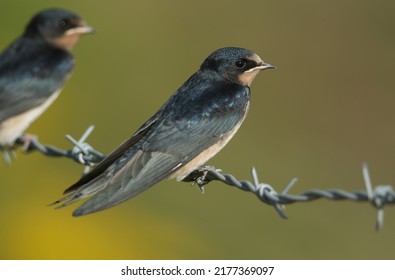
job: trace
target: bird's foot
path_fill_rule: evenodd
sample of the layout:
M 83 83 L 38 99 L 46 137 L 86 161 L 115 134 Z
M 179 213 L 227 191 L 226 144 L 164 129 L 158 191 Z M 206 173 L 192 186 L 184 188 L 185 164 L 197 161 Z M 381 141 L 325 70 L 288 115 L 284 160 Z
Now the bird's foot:
M 32 143 L 34 142 L 38 142 L 38 137 L 37 135 L 27 134 L 23 134 L 22 136 L 18 138 L 15 144 L 16 145 L 21 145 L 22 147 L 22 151 L 26 153 L 35 149 L 32 147 Z
M 6 166 L 9 166 L 11 163 L 14 158 L 15 160 L 16 155 L 15 154 L 15 150 L 11 147 L 0 147 L 0 149 L 2 153 L 3 161 Z
M 202 193 L 204 193 L 204 186 L 208 184 L 211 180 L 212 179 L 207 178 L 207 175 L 209 171 L 220 171 L 220 169 L 216 169 L 214 166 L 206 165 L 207 166 L 202 166 L 192 172 L 187 176 L 183 179 L 183 181 L 188 182 L 193 182 L 192 185 L 193 185 L 197 184 Z

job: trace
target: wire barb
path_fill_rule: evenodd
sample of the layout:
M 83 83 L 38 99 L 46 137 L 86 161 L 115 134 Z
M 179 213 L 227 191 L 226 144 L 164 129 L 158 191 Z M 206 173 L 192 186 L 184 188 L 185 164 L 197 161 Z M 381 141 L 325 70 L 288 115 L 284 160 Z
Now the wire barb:
M 384 221 L 384 204 L 394 203 L 393 190 L 392 185 L 378 185 L 373 189 L 369 173 L 367 164 L 363 162 L 362 167 L 364 180 L 367 193 L 368 199 L 373 206 L 377 209 L 376 230 L 380 230 L 382 228 Z
M 230 174 L 222 174 L 220 169 L 216 169 L 211 166 L 204 166 L 196 170 L 187 176 L 183 181 L 188 182 L 193 182 L 198 185 L 201 191 L 204 192 L 204 186 L 213 180 L 222 182 L 226 184 L 254 194 L 264 203 L 273 207 L 281 218 L 287 219 L 285 212 L 285 204 L 289 204 L 297 202 L 307 202 L 322 198 L 334 200 L 369 201 L 377 210 L 376 230 L 380 230 L 383 226 L 384 220 L 384 206 L 387 204 L 395 204 L 395 193 L 391 185 L 380 185 L 373 187 L 368 170 L 367 163 L 362 163 L 362 173 L 365 185 L 366 192 L 361 191 L 349 192 L 338 189 L 323 190 L 313 189 L 297 195 L 288 194 L 290 190 L 296 183 L 297 179 L 293 178 L 280 194 L 269 184 L 260 182 L 255 167 L 251 169 L 252 182 L 246 180 L 240 181 Z M 63 150 L 53 146 L 47 145 L 43 145 L 39 142 L 37 137 L 23 137 L 18 141 L 18 145 L 23 145 L 26 152 L 34 151 L 36 150 L 47 156 L 54 157 L 67 157 L 85 166 L 84 175 L 89 172 L 90 168 L 96 165 L 105 158 L 105 155 L 95 149 L 90 145 L 85 142 L 95 127 L 91 125 L 78 140 L 67 134 L 66 137 L 74 146 L 71 150 Z
M 233 175 L 227 174 L 222 174 L 216 171 L 209 171 L 206 177 L 209 181 L 217 180 L 229 185 L 236 187 L 242 190 L 252 192 L 264 203 L 274 207 L 278 214 L 285 219 L 287 218 L 284 211 L 284 205 L 299 202 L 306 202 L 322 198 L 333 200 L 335 200 L 369 201 L 378 210 L 376 228 L 378 231 L 382 228 L 384 220 L 384 205 L 389 204 L 395 204 L 395 193 L 391 185 L 380 185 L 371 190 L 367 190 L 367 193 L 361 191 L 351 192 L 347 192 L 343 190 L 336 189 L 326 190 L 310 190 L 298 195 L 290 195 L 286 193 L 294 186 L 297 180 L 296 178 L 291 180 L 282 193 L 277 193 L 273 187 L 268 184 L 259 182 L 259 181 L 256 169 L 253 166 L 252 173 L 253 183 L 245 180 L 241 181 L 237 180 Z M 363 167 L 363 173 L 366 187 L 371 187 L 370 179 L 366 180 L 368 172 L 366 164 Z
M 51 145 L 44 145 L 39 142 L 38 137 L 29 137 L 29 141 L 24 137 L 18 138 L 18 145 L 22 145 L 25 147 L 24 150 L 26 152 L 38 151 L 46 156 L 53 157 L 64 157 L 72 159 L 77 162 L 85 166 L 83 174 L 89 173 L 90 168 L 94 166 L 98 163 L 105 158 L 105 155 L 98 151 L 93 148 L 92 146 L 85 142 L 94 129 L 92 124 L 82 135 L 79 140 L 75 140 L 72 136 L 66 134 L 66 138 L 75 146 L 68 150 L 64 150 Z

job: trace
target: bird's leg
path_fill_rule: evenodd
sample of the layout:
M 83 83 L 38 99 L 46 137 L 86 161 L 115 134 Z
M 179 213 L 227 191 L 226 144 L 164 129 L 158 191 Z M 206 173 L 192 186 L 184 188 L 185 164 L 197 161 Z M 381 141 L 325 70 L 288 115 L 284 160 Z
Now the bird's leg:
M 3 160 L 5 165 L 8 166 L 11 164 L 12 159 L 16 158 L 15 157 L 15 152 L 13 148 L 11 147 L 0 147 L 2 154 Z
M 2 152 L 3 160 L 6 165 L 9 165 L 11 162 L 13 158 L 14 160 L 16 156 L 15 151 L 19 146 L 23 146 L 22 147 L 23 152 L 27 152 L 31 150 L 31 145 L 33 142 L 37 142 L 38 138 L 36 135 L 27 134 L 23 134 L 23 135 L 16 139 L 16 140 L 13 144 L 13 145 L 2 147 L 0 147 L 0 149 Z
M 202 193 L 204 193 L 204 186 L 210 182 L 211 180 L 206 177 L 209 171 L 218 171 L 214 166 L 206 165 L 200 167 L 192 172 L 181 181 L 188 182 L 193 182 L 192 185 L 197 184 Z
M 18 145 L 22 145 L 22 151 L 25 153 L 35 149 L 32 146 L 33 141 L 34 143 L 38 142 L 38 137 L 37 135 L 27 134 L 23 134 L 22 136 L 18 138 L 15 144 Z

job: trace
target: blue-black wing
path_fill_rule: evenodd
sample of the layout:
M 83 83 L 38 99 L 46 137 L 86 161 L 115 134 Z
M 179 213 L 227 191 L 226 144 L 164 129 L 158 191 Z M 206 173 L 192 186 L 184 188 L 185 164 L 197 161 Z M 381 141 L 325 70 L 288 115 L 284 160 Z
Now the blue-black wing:
M 31 42 L 25 38 L 21 38 L 16 41 L 0 55 L 0 123 L 9 118 L 20 114 L 40 105 L 44 102 L 54 93 L 62 87 L 67 79 L 73 67 L 73 57 L 68 53 L 61 50 L 51 48 L 35 42 Z
M 58 202 L 65 201 L 64 206 L 86 197 L 93 196 L 76 210 L 73 214 L 77 216 L 99 211 L 116 205 L 135 196 L 178 170 L 206 150 L 231 133 L 240 123 L 244 118 L 249 102 L 249 88 L 225 82 L 202 83 L 200 75 L 195 74 L 174 94 L 164 106 L 129 139 L 112 153 L 89 174 L 67 190 L 68 195 Z M 197 84 L 201 84 L 197 89 L 193 86 Z

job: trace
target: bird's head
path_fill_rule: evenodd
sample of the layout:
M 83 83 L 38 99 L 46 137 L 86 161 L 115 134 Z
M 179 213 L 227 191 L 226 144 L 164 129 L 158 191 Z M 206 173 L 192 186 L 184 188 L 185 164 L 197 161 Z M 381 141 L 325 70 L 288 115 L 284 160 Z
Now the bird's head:
M 207 70 L 216 72 L 231 82 L 247 86 L 250 86 L 256 75 L 262 70 L 276 68 L 272 65 L 264 62 L 258 55 L 251 51 L 242 48 L 230 47 L 222 48 L 212 53 L 204 62 L 201 67 L 202 72 L 203 71 Z
M 86 24 L 86 22 L 78 15 L 63 9 L 49 9 L 39 13 L 31 19 L 25 30 L 25 36 L 40 37 L 53 46 L 69 51 L 71 51 L 81 36 L 85 34 L 92 33 L 94 29 Z

